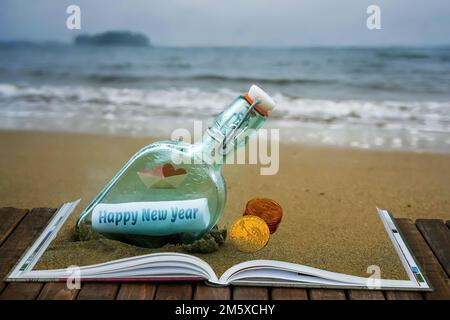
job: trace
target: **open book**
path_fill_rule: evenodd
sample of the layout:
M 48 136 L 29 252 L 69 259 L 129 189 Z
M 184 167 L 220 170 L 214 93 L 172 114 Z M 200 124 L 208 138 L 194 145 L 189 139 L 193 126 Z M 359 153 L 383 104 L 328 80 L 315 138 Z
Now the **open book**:
M 309 266 L 282 261 L 261 259 L 242 262 L 234 265 L 218 276 L 210 264 L 196 256 L 174 252 L 161 252 L 129 257 L 96 264 L 74 267 L 44 270 L 35 268 L 37 263 L 79 202 L 79 200 L 71 203 L 66 203 L 57 211 L 35 243 L 29 248 L 8 276 L 6 281 L 64 281 L 78 277 L 83 281 L 160 281 L 205 280 L 212 285 L 227 285 L 231 284 L 250 285 L 345 288 L 409 290 L 431 290 L 430 286 L 411 253 L 393 219 L 388 211 L 377 208 L 378 214 L 405 270 L 408 278 L 404 280 L 392 279 L 380 279 L 376 273 L 368 277 L 357 276 L 323 270 Z

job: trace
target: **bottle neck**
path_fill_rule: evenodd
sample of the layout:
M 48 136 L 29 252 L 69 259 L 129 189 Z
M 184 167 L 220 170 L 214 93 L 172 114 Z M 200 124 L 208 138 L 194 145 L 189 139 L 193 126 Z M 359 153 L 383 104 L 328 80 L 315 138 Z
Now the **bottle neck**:
M 240 96 L 235 100 L 220 114 L 214 118 L 213 125 L 206 130 L 201 140 L 196 145 L 202 154 L 202 159 L 207 163 L 219 165 L 225 163 L 227 155 L 248 143 L 249 137 L 255 133 L 265 122 L 267 117 L 263 115 L 253 108 L 251 102 L 247 100 L 245 96 Z

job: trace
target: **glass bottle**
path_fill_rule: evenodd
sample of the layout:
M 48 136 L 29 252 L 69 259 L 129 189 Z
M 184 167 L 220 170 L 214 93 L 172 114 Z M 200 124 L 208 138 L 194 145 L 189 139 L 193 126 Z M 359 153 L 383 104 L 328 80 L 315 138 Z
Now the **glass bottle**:
M 85 209 L 79 216 L 76 227 L 79 238 L 84 240 L 102 236 L 139 246 L 154 248 L 162 246 L 167 243 L 190 243 L 201 237 L 215 226 L 223 211 L 226 201 L 226 184 L 221 172 L 221 166 L 230 152 L 246 144 L 249 136 L 264 124 L 270 111 L 274 108 L 275 102 L 261 89 L 253 84 L 247 94 L 239 96 L 220 114 L 215 118 L 212 126 L 207 129 L 199 142 L 192 144 L 181 141 L 162 141 L 148 145 L 135 154 Z

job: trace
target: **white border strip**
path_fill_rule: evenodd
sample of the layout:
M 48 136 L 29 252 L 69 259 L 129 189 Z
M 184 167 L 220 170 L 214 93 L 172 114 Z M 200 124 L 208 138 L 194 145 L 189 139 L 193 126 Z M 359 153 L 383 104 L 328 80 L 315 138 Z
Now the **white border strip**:
M 416 263 L 408 248 L 395 225 L 388 211 L 377 207 L 377 211 L 395 248 L 400 258 L 411 281 L 413 281 L 418 287 L 423 288 L 430 288 L 428 283 L 422 272 Z M 419 275 L 424 281 L 419 281 L 416 275 Z
M 7 278 L 15 278 L 20 277 L 21 274 L 28 271 L 32 269 L 51 242 L 56 236 L 58 231 L 79 203 L 81 199 L 76 200 L 76 201 L 64 204 L 53 217 L 44 230 L 37 239 L 34 243 L 27 251 L 21 259 L 16 265 L 13 270 Z

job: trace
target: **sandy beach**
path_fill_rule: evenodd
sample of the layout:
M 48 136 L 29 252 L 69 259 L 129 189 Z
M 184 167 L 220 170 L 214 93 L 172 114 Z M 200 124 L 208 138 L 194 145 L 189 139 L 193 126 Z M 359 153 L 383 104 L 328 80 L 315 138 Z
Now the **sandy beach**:
M 268 246 L 263 250 L 252 255 L 240 254 L 228 244 L 216 254 L 200 256 L 215 266 L 219 273 L 235 262 L 267 257 L 278 259 L 289 256 L 296 262 L 334 271 L 364 275 L 368 265 L 375 264 L 383 266 L 383 277 L 404 278 L 404 273 L 374 210 L 376 206 L 390 210 L 397 217 L 417 218 L 421 217 L 450 219 L 450 155 L 376 151 L 299 145 L 280 145 L 280 171 L 274 176 L 260 176 L 258 165 L 225 165 L 223 172 L 228 185 L 228 201 L 220 225 L 227 226 L 243 212 L 246 202 L 253 197 L 267 197 L 275 199 L 282 205 L 285 215 L 277 233 L 273 235 Z M 157 138 L 136 138 L 99 135 L 33 132 L 1 131 L 0 136 L 0 146 L 2 153 L 0 160 L 0 205 L 26 208 L 39 207 L 58 207 L 62 202 L 83 198 L 77 213 L 88 203 L 135 152 Z M 62 237 L 57 238 L 55 251 L 42 262 L 41 267 L 58 267 L 58 260 L 67 244 L 73 237 L 72 228 L 76 217 L 75 213 Z M 82 264 L 90 263 L 89 257 L 80 258 L 73 251 L 73 261 Z M 122 248 L 112 253 L 112 258 L 123 257 Z M 136 248 L 136 254 L 149 252 Z
M 281 144 L 280 149 L 280 171 L 275 176 L 259 176 L 259 165 L 224 165 L 224 173 L 228 186 L 229 204 L 236 202 L 241 209 L 251 196 L 270 196 L 282 202 L 298 201 L 298 210 L 317 214 L 320 210 L 334 211 L 350 210 L 347 215 L 358 212 L 372 212 L 375 206 L 390 209 L 397 217 L 450 219 L 450 155 L 406 152 L 371 151 L 330 147 Z M 137 138 L 101 135 L 12 131 L 0 131 L 0 146 L 2 153 L 0 160 L 0 206 L 30 207 L 56 207 L 66 201 L 82 198 L 82 206 L 89 202 L 133 154 L 142 147 L 159 139 L 148 137 Z M 252 187 L 248 188 L 246 176 L 252 178 Z

